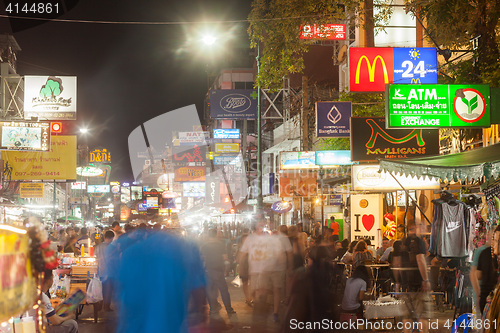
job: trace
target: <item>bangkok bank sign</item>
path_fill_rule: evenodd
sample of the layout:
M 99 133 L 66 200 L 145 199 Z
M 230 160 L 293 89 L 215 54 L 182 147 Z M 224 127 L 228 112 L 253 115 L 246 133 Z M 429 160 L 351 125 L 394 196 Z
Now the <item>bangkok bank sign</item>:
M 381 92 L 385 91 L 385 85 L 390 83 L 409 84 L 432 83 L 437 83 L 437 54 L 435 48 L 349 48 L 349 55 L 350 77 L 350 90 L 354 92 Z

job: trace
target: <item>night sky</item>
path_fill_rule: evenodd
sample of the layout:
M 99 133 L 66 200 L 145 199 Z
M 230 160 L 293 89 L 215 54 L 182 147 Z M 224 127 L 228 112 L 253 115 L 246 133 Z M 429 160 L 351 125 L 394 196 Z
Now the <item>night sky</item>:
M 0 18 L 1 33 L 12 32 L 22 50 L 18 55 L 17 73 L 21 75 L 75 75 L 78 79 L 77 113 L 79 118 L 71 124 L 76 128 L 86 125 L 91 133 L 88 138 L 89 147 L 105 147 L 112 152 L 112 169 L 111 180 L 133 181 L 128 152 L 127 142 L 129 133 L 143 122 L 171 110 L 196 103 L 198 111 L 202 112 L 204 96 L 207 90 L 206 66 L 224 66 L 224 58 L 212 58 L 207 51 L 199 52 L 200 42 L 186 43 L 188 36 L 195 36 L 196 32 L 215 24 L 148 25 L 50 22 L 16 32 L 34 21 L 17 21 L 15 26 L 5 18 Z M 249 14 L 251 0 L 206 1 L 202 0 L 163 1 L 97 0 L 83 0 L 76 3 L 75 7 L 58 18 L 76 20 L 109 21 L 186 22 L 244 20 Z M 219 24 L 218 28 L 226 32 L 234 31 L 241 45 L 248 45 L 248 37 L 245 33 L 247 22 Z

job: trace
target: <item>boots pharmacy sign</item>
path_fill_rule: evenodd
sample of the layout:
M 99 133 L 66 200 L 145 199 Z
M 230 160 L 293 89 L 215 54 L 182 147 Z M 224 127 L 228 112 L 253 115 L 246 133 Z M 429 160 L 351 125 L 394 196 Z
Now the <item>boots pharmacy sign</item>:
M 77 90 L 76 86 L 77 80 L 76 76 L 24 76 L 25 85 L 24 102 L 24 116 L 26 120 L 35 117 L 45 120 L 76 120 Z
M 454 127 L 490 127 L 490 90 L 488 85 L 405 85 L 395 84 L 387 86 L 386 93 L 386 120 L 389 128 L 431 128 Z
M 435 48 L 349 48 L 350 84 L 350 90 L 354 92 L 384 92 L 386 84 L 394 83 L 403 84 L 430 84 L 437 83 L 437 56 Z

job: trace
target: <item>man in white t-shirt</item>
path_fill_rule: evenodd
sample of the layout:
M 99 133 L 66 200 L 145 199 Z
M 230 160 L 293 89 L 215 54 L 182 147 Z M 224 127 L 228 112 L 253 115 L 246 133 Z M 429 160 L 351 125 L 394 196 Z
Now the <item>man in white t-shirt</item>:
M 50 299 L 46 294 L 52 285 L 53 283 L 53 275 L 52 270 L 46 270 L 44 273 L 44 278 L 42 286 L 42 310 L 47 319 L 50 324 L 47 327 L 47 333 L 78 333 L 78 323 L 74 320 L 75 316 L 75 313 L 71 313 L 63 317 L 56 314 L 54 309 L 51 304 Z
M 292 249 L 289 241 L 281 238 L 283 236 L 271 235 L 264 231 L 265 222 L 261 220 L 257 224 L 255 232 L 247 237 L 240 250 L 242 260 L 248 252 L 248 258 L 250 281 L 252 289 L 255 293 L 255 299 L 254 316 L 266 317 L 266 298 L 269 292 L 273 292 L 274 299 L 273 320 L 278 322 L 278 313 L 281 290 L 284 286 L 285 269 L 292 267 L 291 256 Z M 262 318 L 257 319 L 259 322 Z

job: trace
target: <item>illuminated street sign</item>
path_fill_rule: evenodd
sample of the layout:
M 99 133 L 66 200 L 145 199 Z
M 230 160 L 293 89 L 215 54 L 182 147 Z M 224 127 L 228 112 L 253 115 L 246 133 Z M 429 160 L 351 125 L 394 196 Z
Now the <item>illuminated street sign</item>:
M 435 48 L 349 48 L 350 68 L 350 90 L 354 92 L 384 92 L 386 84 L 394 83 L 403 84 L 437 83 L 437 54 Z
M 428 128 L 451 127 L 490 127 L 490 90 L 488 85 L 399 85 L 395 84 L 387 86 L 386 95 L 386 121 L 389 128 Z

